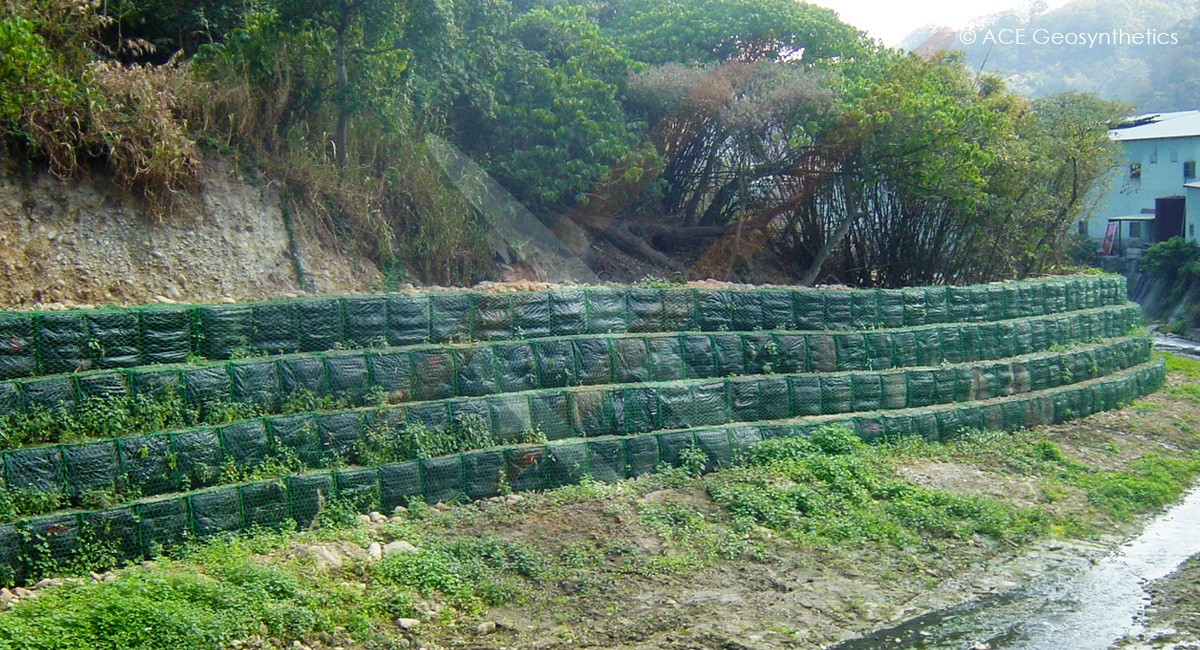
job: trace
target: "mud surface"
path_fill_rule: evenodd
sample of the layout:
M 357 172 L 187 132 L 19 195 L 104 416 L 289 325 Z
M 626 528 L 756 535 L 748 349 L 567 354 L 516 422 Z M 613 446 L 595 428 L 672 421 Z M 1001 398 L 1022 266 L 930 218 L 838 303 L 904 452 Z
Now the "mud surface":
M 1146 589 L 1150 593 L 1151 603 L 1141 618 L 1143 631 L 1124 640 L 1118 647 L 1142 649 L 1149 648 L 1165 648 L 1195 650 L 1200 649 L 1200 557 L 1193 557 L 1168 576 L 1147 585 Z

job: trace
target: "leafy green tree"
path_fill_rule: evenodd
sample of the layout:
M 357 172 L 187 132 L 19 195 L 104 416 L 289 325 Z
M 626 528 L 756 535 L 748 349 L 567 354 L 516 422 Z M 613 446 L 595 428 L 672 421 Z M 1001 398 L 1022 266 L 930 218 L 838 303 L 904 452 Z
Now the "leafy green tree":
M 421 112 L 439 117 L 453 142 L 478 161 L 531 210 L 543 216 L 556 213 L 585 200 L 588 189 L 610 177 L 615 164 L 639 143 L 635 127 L 631 128 L 620 102 L 633 62 L 604 35 L 581 7 L 536 8 L 517 16 L 506 1 L 454 3 L 432 2 L 419 30 L 411 24 L 408 34 L 414 51 L 409 86 Z
M 339 166 L 345 166 L 347 154 L 347 135 L 352 115 L 362 109 L 366 94 L 375 89 L 362 82 L 371 58 L 392 54 L 389 63 L 393 71 L 401 70 L 407 57 L 400 39 L 407 5 L 395 0 L 323 0 L 316 2 L 305 0 L 281 0 L 277 9 L 284 28 L 317 30 L 326 33 L 331 48 L 334 81 L 331 96 L 337 107 L 337 119 L 333 139 L 335 158 Z
M 1139 263 L 1141 269 L 1163 280 L 1168 284 L 1173 284 L 1185 276 L 1200 259 L 1200 246 L 1194 241 L 1189 241 L 1179 237 L 1173 237 L 1165 241 L 1147 247 Z
M 63 100 L 72 94 L 74 85 L 58 71 L 54 61 L 55 55 L 38 32 L 35 24 L 22 16 L 7 16 L 0 19 L 0 101 L 0 123 L 10 134 L 21 136 L 25 133 L 23 120 L 28 110 L 56 99 Z
M 680 0 L 669 2 L 657 0 L 614 0 L 602 14 L 612 16 L 601 21 L 604 29 L 638 61 L 656 64 L 671 62 L 703 64 L 719 62 L 746 55 L 760 59 L 794 58 L 801 55 L 807 59 L 820 59 L 857 52 L 863 45 L 863 36 L 858 30 L 840 21 L 832 10 L 793 0 Z
M 1069 226 L 1086 209 L 1091 188 L 1112 167 L 1117 147 L 1107 136 L 1107 123 L 1124 108 L 1085 95 L 1069 95 L 1031 103 L 1006 91 L 998 78 L 970 73 L 954 56 L 931 61 L 884 51 L 873 64 L 842 69 L 840 102 L 824 127 L 811 132 L 812 139 L 790 141 L 789 165 L 774 175 L 775 192 L 748 211 L 756 217 L 742 228 L 769 232 L 779 263 L 805 283 L 825 279 L 863 286 L 905 286 L 917 284 L 970 282 L 1044 272 L 1063 259 Z
M 525 49 L 525 56 L 515 59 L 502 72 L 501 93 L 505 99 L 498 110 L 492 138 L 494 170 L 499 179 L 517 189 L 517 195 L 544 210 L 585 201 L 585 192 L 594 184 L 607 179 L 613 165 L 638 143 L 637 136 L 628 129 L 619 98 L 632 62 L 602 37 L 596 24 L 587 21 L 581 9 L 564 7 L 551 10 L 536 9 L 521 17 L 512 28 Z

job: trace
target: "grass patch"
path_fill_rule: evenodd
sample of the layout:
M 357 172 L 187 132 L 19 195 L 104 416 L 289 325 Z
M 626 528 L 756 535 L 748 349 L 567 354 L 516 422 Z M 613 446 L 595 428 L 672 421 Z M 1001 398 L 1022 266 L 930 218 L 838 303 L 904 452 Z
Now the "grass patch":
M 1194 450 L 1179 451 L 1170 456 L 1153 452 L 1147 453 L 1131 461 L 1121 470 L 1093 468 L 1067 457 L 1058 444 L 1034 432 L 1005 433 L 1001 431 L 978 430 L 966 432 L 944 445 L 917 440 L 898 441 L 893 447 L 900 457 L 933 459 L 970 463 L 1021 476 L 1035 476 L 1048 504 L 1065 499 L 1074 490 L 1081 490 L 1089 503 L 1102 513 L 1120 522 L 1128 522 L 1138 515 L 1153 512 L 1180 498 L 1200 474 L 1200 455 Z M 1113 459 L 1121 453 L 1121 447 L 1109 441 L 1099 447 L 1099 451 Z M 1135 403 L 1129 408 L 1155 411 L 1169 408 L 1160 402 Z M 1054 525 L 1083 534 L 1090 530 L 1078 528 L 1073 522 L 1063 521 Z M 1166 395 L 1181 399 L 1194 391 L 1177 392 L 1169 388 Z M 1187 423 L 1177 422 L 1176 426 L 1183 430 Z
M 1130 521 L 1135 515 L 1159 509 L 1180 498 L 1200 473 L 1200 458 L 1193 452 L 1181 457 L 1167 457 L 1157 454 L 1148 454 L 1132 462 L 1126 471 L 1109 471 L 1079 472 L 1065 477 L 1067 482 L 1085 490 L 1089 501 L 1121 521 Z
M 1046 519 L 1038 508 L 1019 508 L 999 500 L 928 489 L 897 479 L 887 447 L 867 446 L 843 426 L 820 429 L 811 439 L 790 438 L 765 441 L 751 448 L 745 465 L 709 478 L 709 490 L 715 500 L 729 508 L 733 515 L 779 532 L 796 541 L 834 547 L 872 542 L 898 547 L 937 546 L 940 540 L 969 538 L 977 534 L 999 539 L 1024 539 L 1046 531 Z
M 350 606 L 358 595 L 342 585 L 321 579 L 295 563 L 262 563 L 250 553 L 247 540 L 227 540 L 211 544 L 192 561 L 161 561 L 149 566 L 129 569 L 112 583 L 71 585 L 46 591 L 37 599 L 26 601 L 7 615 L 0 616 L 0 648 L 62 650 L 109 648 L 157 650 L 174 647 L 199 650 L 227 648 L 234 641 L 256 636 L 288 639 L 318 632 L 333 632 L 338 626 L 368 631 L 370 614 L 378 608 L 372 603 L 361 603 L 363 610 Z
M 400 588 L 415 595 L 435 597 L 465 612 L 477 612 L 487 605 L 498 605 L 531 591 L 528 581 L 547 575 L 549 560 L 524 544 L 503 540 L 493 535 L 485 535 L 477 538 L 459 537 L 426 540 L 419 552 L 391 554 L 369 570 L 373 582 Z
M 1175 374 L 1185 379 L 1200 382 L 1200 360 L 1190 358 L 1178 355 L 1169 354 L 1165 354 L 1166 365 L 1166 369 L 1169 374 Z
M 1183 385 L 1181 386 L 1174 386 L 1166 388 L 1166 393 L 1169 397 L 1184 399 L 1200 405 L 1200 385 Z

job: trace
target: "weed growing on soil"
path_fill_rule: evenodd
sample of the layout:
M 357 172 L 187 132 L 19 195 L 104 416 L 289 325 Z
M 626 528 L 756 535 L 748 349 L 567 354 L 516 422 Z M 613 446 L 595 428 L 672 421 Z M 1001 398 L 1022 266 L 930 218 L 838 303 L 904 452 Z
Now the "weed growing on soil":
M 695 554 L 694 560 L 646 566 L 651 574 L 665 569 L 704 565 L 720 559 L 734 559 L 758 550 L 750 540 L 750 536 L 746 534 L 748 527 L 742 522 L 736 522 L 732 527 L 711 521 L 693 505 L 674 501 L 665 501 L 661 503 L 649 503 L 641 506 L 638 520 L 678 549 L 683 549 L 684 553 L 673 554 L 677 559 L 685 555 Z
M 1084 490 L 1090 503 L 1105 510 L 1119 521 L 1128 521 L 1138 514 L 1158 509 L 1180 498 L 1200 472 L 1200 458 L 1193 453 L 1183 457 L 1170 458 L 1154 454 L 1148 454 L 1132 462 L 1126 471 L 1081 471 L 1063 477 L 1067 482 Z
M 423 596 L 441 596 L 457 608 L 467 611 L 477 611 L 484 605 L 498 605 L 517 597 L 528 588 L 522 580 L 536 580 L 546 575 L 549 559 L 522 543 L 504 540 L 494 535 L 487 534 L 477 538 L 463 537 L 427 541 L 418 553 L 400 553 L 389 556 L 371 569 L 372 577 L 382 583 L 414 591 Z
M 1166 362 L 1166 369 L 1168 373 L 1177 374 L 1182 378 L 1190 382 L 1195 382 L 1200 381 L 1200 361 L 1177 355 L 1169 355 L 1164 355 Z
M 818 430 L 811 438 L 772 439 L 751 447 L 744 466 L 708 478 L 707 486 L 714 499 L 729 508 L 734 517 L 769 528 L 793 539 L 826 547 L 874 542 L 901 547 L 937 544 L 939 539 L 965 539 L 979 534 L 998 539 L 1022 539 L 1044 532 L 1046 520 L 1038 508 L 1020 508 L 997 500 L 927 489 L 898 479 L 886 448 L 867 445 L 845 427 L 829 427 Z
M 226 461 L 221 467 L 219 484 L 251 482 L 283 477 L 303 472 L 310 469 L 291 449 L 281 448 L 272 451 L 253 466 L 244 466 L 231 459 Z
M 214 542 L 188 562 L 164 560 L 152 566 L 131 569 L 113 583 L 71 585 L 45 593 L 0 618 L 0 648 L 28 647 L 35 639 L 40 647 L 68 650 L 96 648 L 97 639 L 114 648 L 156 650 L 167 647 L 220 650 L 236 641 L 258 635 L 284 639 L 317 632 L 331 633 L 339 626 L 366 632 L 372 617 L 385 608 L 378 600 L 362 598 L 362 594 L 295 563 L 265 565 L 253 556 L 245 540 L 231 539 Z
M 63 505 L 64 499 L 61 494 L 36 490 L 15 489 L 5 486 L 0 489 L 0 523 L 8 522 L 24 516 L 36 515 L 55 510 Z

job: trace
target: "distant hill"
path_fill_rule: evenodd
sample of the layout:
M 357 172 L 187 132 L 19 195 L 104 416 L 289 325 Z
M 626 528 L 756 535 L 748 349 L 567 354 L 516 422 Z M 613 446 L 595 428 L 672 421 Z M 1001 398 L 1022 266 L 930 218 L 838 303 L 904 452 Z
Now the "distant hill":
M 1200 60 L 1195 54 L 1200 43 L 1200 4 L 1193 0 L 1075 0 L 1055 10 L 1047 10 L 1045 3 L 1036 3 L 1027 11 L 1010 11 L 978 18 L 973 26 L 977 39 L 970 47 L 946 36 L 946 29 L 931 25 L 914 30 L 904 41 L 903 48 L 919 52 L 937 44 L 965 51 L 967 64 L 974 69 L 993 72 L 1008 78 L 1013 90 L 1035 97 L 1070 90 L 1092 92 L 1107 98 L 1135 104 L 1141 111 L 1168 111 L 1200 108 Z M 1160 33 L 1176 42 L 1166 45 L 1138 45 L 1105 43 L 1062 45 L 1033 42 L 1053 34 L 1111 34 L 1115 29 L 1130 34 Z M 1012 39 L 1018 29 L 1024 30 L 1022 44 L 1006 44 L 995 41 Z

